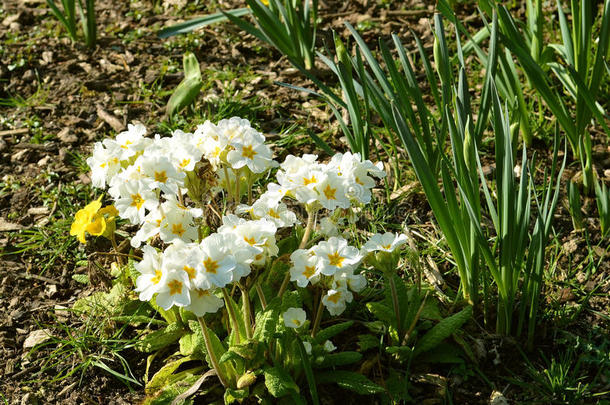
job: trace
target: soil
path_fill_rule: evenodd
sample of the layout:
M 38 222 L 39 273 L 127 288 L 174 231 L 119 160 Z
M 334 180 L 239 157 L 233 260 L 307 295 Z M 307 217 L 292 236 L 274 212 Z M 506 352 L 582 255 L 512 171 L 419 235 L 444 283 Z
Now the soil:
M 20 251 L 26 234 L 56 221 L 70 221 L 61 208 L 61 203 L 80 204 L 73 193 L 91 180 L 79 169 L 95 142 L 124 129 L 128 123 L 140 121 L 156 132 L 166 133 L 165 106 L 171 90 L 182 80 L 181 59 L 186 49 L 194 52 L 204 72 L 222 71 L 229 65 L 254 76 L 248 83 L 236 79 L 211 81 L 195 107 L 215 111 L 214 98 L 230 92 L 244 98 L 259 98 L 262 107 L 249 115 L 273 141 L 281 130 L 295 124 L 319 133 L 326 131 L 333 113 L 309 94 L 273 84 L 277 81 L 314 89 L 281 55 L 229 24 L 219 24 L 181 39 L 163 40 L 156 36 L 157 29 L 210 11 L 198 2 L 186 8 L 173 7 L 170 1 L 96 1 L 98 44 L 92 51 L 70 41 L 52 16 L 45 0 L 2 0 L 0 30 L 0 100 L 14 100 L 0 105 L 0 230 L 0 393 L 7 404 L 132 404 L 143 400 L 143 390 L 123 384 L 95 366 L 57 382 L 50 382 L 54 372 L 37 373 L 56 346 L 49 345 L 31 353 L 28 339 L 45 329 L 59 338 L 63 332 L 53 327 L 59 319 L 77 331 L 83 329 L 86 321 L 66 311 L 77 299 L 108 287 L 107 276 L 83 265 L 83 259 L 103 246 L 81 247 L 68 236 L 43 232 L 40 251 Z M 586 310 L 565 327 L 578 334 L 596 325 L 608 328 L 607 320 L 610 286 L 607 250 L 599 249 L 599 266 L 594 274 L 574 264 L 584 260 L 589 242 L 579 233 L 573 233 L 569 213 L 561 203 L 556 218 L 560 243 L 569 252 L 558 261 L 554 274 L 558 284 L 543 293 L 550 305 L 561 309 L 568 303 L 582 302 L 583 296 L 592 291 Z M 346 1 L 321 0 L 321 39 L 328 39 L 332 28 L 345 36 L 344 21 L 367 28 L 362 35 L 372 46 L 379 36 L 387 38 L 393 32 L 398 33 L 408 49 L 416 49 L 410 29 L 417 33 L 429 49 L 432 45 L 431 25 L 435 2 L 414 0 L 393 1 L 388 9 L 371 0 Z M 422 371 L 421 376 L 437 373 L 436 378 L 414 378 L 414 395 L 424 403 L 442 403 L 446 386 L 454 393 L 454 403 L 488 403 L 493 389 L 473 376 L 442 376 L 443 368 Z M 476 329 L 475 333 L 488 354 L 494 351 L 506 364 L 498 371 L 491 356 L 481 358 L 479 367 L 499 390 L 509 385 L 503 377 L 506 369 L 519 370 L 514 344 Z M 415 224 L 428 224 L 432 216 L 421 192 L 417 192 L 400 201 L 395 211 L 397 218 L 409 209 Z M 546 353 L 553 353 L 555 325 L 544 319 L 539 348 Z M 136 377 L 144 374 L 146 358 L 134 351 L 124 353 Z M 585 202 L 586 225 L 596 236 L 595 202 Z M 600 177 L 610 165 L 608 148 L 601 148 L 596 156 Z M 63 251 L 43 251 L 53 237 L 64 237 Z M 60 355 L 62 363 L 76 365 L 82 360 L 77 351 Z M 335 136 L 328 137 L 333 145 L 345 149 L 336 123 L 331 123 Z M 92 285 L 78 284 L 71 275 L 89 272 Z M 236 1 L 216 1 L 217 8 L 232 9 L 243 5 Z M 299 154 L 315 150 L 310 141 L 300 145 Z M 471 15 L 474 8 L 463 6 L 462 15 Z M 457 287 L 457 281 L 449 277 L 447 282 Z M 570 178 L 577 170 L 570 170 L 565 177 Z M 514 387 L 504 392 L 509 397 Z

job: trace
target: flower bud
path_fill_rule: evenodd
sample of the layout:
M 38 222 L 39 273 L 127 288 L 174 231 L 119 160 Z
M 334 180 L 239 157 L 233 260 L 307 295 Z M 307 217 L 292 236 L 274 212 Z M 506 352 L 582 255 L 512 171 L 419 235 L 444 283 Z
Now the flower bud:
M 237 389 L 243 389 L 255 383 L 257 378 L 255 374 L 253 372 L 249 371 L 248 371 L 238 379 L 237 384 Z

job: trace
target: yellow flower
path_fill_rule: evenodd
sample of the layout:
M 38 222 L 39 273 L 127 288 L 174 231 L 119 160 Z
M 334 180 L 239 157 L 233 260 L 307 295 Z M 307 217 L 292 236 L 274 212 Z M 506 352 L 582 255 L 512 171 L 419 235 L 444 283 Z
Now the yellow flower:
M 101 208 L 101 195 L 97 200 L 93 201 L 75 214 L 74 221 L 71 226 L 70 235 L 76 236 L 81 243 L 86 244 L 85 234 L 88 233 L 95 236 L 103 236 L 108 237 L 115 231 L 115 218 L 118 214 L 117 210 L 112 206 Z

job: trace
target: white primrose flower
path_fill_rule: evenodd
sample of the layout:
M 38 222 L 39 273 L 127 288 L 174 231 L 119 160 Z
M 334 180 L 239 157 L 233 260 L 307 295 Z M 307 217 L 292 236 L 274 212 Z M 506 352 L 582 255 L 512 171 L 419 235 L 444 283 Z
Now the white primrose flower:
M 197 277 L 197 266 L 199 258 L 197 254 L 199 248 L 198 244 L 192 243 L 186 243 L 179 240 L 166 248 L 163 254 L 163 258 L 164 268 L 170 272 L 184 273 L 188 281 L 187 288 L 192 288 Z
M 407 237 L 403 234 L 396 234 L 387 232 L 383 234 L 376 233 L 365 243 L 366 244 L 362 247 L 362 251 L 364 254 L 375 251 L 392 252 L 397 248 L 403 245 L 407 242 Z
M 257 255 L 261 254 L 261 249 L 258 247 L 252 246 L 246 242 L 236 234 L 232 233 L 223 233 L 225 239 L 225 243 L 228 247 L 228 251 L 234 258 L 236 262 L 235 267 L 232 273 L 232 278 L 231 282 L 235 282 L 251 273 L 251 264 L 254 262 Z
M 254 202 L 252 206 L 242 205 L 238 206 L 236 210 L 237 213 L 249 213 L 255 219 L 264 218 L 274 223 L 279 228 L 292 226 L 298 222 L 297 219 L 296 214 L 288 209 L 286 205 L 275 198 L 265 193 L 258 200 Z
M 167 243 L 172 243 L 178 240 L 186 242 L 192 242 L 198 240 L 198 227 L 193 223 L 194 217 L 189 212 L 188 210 L 176 209 L 169 209 L 163 205 L 169 202 L 163 202 L 161 209 L 164 215 L 161 222 L 159 233 L 162 240 Z
M 329 340 L 326 340 L 323 346 L 324 350 L 327 352 L 332 352 L 338 348 Z
M 120 148 L 113 144 L 114 148 L 105 148 L 101 142 L 95 142 L 94 149 L 92 155 L 86 161 L 91 170 L 91 182 L 94 188 L 104 188 L 109 180 L 122 170 L 120 159 Z
M 163 192 L 170 195 L 176 195 L 179 191 L 179 187 L 183 187 L 185 174 L 177 170 L 168 157 L 164 156 L 153 156 L 147 157 L 144 155 L 137 159 L 142 159 L 141 164 L 141 173 L 151 179 L 149 188 L 154 189 L 158 188 Z
M 233 169 L 239 169 L 245 166 L 249 168 L 252 173 L 262 173 L 274 166 L 276 163 L 272 158 L 272 153 L 268 146 L 263 143 L 250 142 L 246 141 L 231 142 L 232 149 L 227 154 L 227 161 Z
M 330 276 L 346 268 L 351 268 L 359 263 L 362 258 L 359 251 L 354 247 L 347 245 L 347 242 L 344 238 L 332 237 L 327 241 L 322 241 L 310 249 L 315 254 L 318 259 L 318 264 L 320 272 L 325 275 Z
M 160 209 L 155 208 L 146 215 L 142 224 L 136 233 L 131 239 L 130 243 L 132 247 L 137 248 L 144 242 L 156 235 L 160 233 L 161 225 L 165 217 Z
M 156 303 L 165 310 L 169 310 L 173 306 L 184 307 L 190 305 L 190 293 L 188 276 L 186 272 L 174 270 L 173 271 L 169 271 L 162 289 L 156 296 Z
M 345 209 L 350 207 L 350 202 L 347 196 L 345 187 L 341 178 L 333 173 L 329 173 L 326 178 L 314 187 L 317 193 L 317 199 L 323 207 L 331 211 L 335 210 L 337 207 Z
M 303 341 L 303 345 L 305 350 L 308 355 L 311 355 L 312 351 L 312 345 L 311 343 L 307 341 Z
M 357 292 L 357 293 L 363 290 L 366 286 L 367 281 L 363 274 L 353 274 L 354 269 L 350 267 L 351 268 L 346 268 L 341 271 L 334 274 L 333 276 L 332 289 L 343 289 L 348 288 L 352 291 Z
M 229 119 L 224 119 L 218 122 L 216 126 L 219 137 L 224 137 L 230 141 L 244 141 L 251 142 L 262 143 L 266 140 L 263 135 L 251 127 L 250 121 L 239 117 L 232 117 Z
M 275 256 L 280 251 L 276 244 L 275 234 L 277 230 L 276 224 L 264 218 L 251 221 L 245 220 L 232 214 L 223 217 L 223 225 L 217 229 L 219 233 L 232 233 L 236 235 L 248 244 L 259 249 L 259 253 L 255 256 L 253 264 L 263 264 L 267 256 Z
M 163 269 L 161 253 L 154 248 L 148 245 L 147 245 L 142 248 L 143 254 L 143 259 L 134 266 L 136 270 L 140 273 L 136 280 L 136 287 L 135 291 L 140 293 L 138 298 L 142 301 L 149 301 L 153 296 L 155 294 L 161 291 L 167 277 L 167 272 Z
M 144 137 L 147 132 L 146 128 L 141 124 L 128 124 L 128 130 L 119 133 L 114 141 L 121 149 L 121 154 L 119 158 L 120 161 L 126 160 L 144 150 L 151 143 L 150 139 Z M 109 141 L 106 145 L 111 145 Z
M 140 188 L 138 183 L 122 182 L 116 186 L 116 194 L 114 206 L 118 211 L 120 216 L 135 224 L 141 224 L 144 220 L 147 208 L 150 211 L 155 210 L 159 203 L 157 196 L 154 192 L 148 189 Z
M 290 270 L 291 281 L 296 281 L 298 286 L 304 288 L 311 282 L 314 284 L 319 278 L 320 273 L 318 263 L 318 257 L 310 251 L 302 249 L 298 249 L 291 254 L 290 258 L 293 265 Z
M 299 308 L 291 307 L 286 310 L 282 315 L 284 321 L 284 325 L 289 328 L 293 328 L 295 329 L 301 327 L 305 323 L 306 319 L 306 313 L 303 309 Z
M 198 272 L 193 284 L 200 289 L 207 290 L 218 287 L 222 288 L 234 280 L 232 273 L 236 266 L 236 260 L 230 253 L 226 235 L 215 233 L 205 238 L 199 245 L 199 249 L 195 251 Z
M 208 313 L 215 313 L 224 306 L 223 300 L 212 293 L 211 290 L 205 290 L 195 288 L 190 290 L 190 297 L 191 303 L 184 308 L 192 312 L 197 316 L 202 316 Z
M 322 299 L 322 303 L 327 309 L 332 316 L 340 315 L 346 308 L 346 304 L 352 301 L 353 297 L 352 293 L 346 288 L 340 288 L 338 289 L 332 289 L 327 291 L 326 295 L 324 295 Z
M 324 236 L 328 237 L 339 236 L 339 231 L 337 225 L 337 223 L 333 221 L 330 217 L 323 217 L 319 222 L 319 232 Z

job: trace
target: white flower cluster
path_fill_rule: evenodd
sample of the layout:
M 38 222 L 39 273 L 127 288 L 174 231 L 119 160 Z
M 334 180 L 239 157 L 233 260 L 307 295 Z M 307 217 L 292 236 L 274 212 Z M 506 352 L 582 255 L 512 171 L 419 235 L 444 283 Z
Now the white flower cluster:
M 216 312 L 223 304 L 216 291 L 249 275 L 253 266 L 263 266 L 280 251 L 275 241 L 278 228 L 292 226 L 298 222 L 297 217 L 282 200 L 289 197 L 306 206 L 310 214 L 324 208 L 331 212 L 338 208 L 347 209 L 354 203 L 367 204 L 371 199 L 371 190 L 376 181 L 370 176 L 381 178 L 385 176 L 382 166 L 361 160 L 359 154 L 337 154 L 326 164 L 318 162 L 316 155 L 288 156 L 281 165 L 275 162 L 262 134 L 252 128 L 247 120 L 235 117 L 215 124 L 207 121 L 191 134 L 178 130 L 169 137 L 146 137 L 146 127 L 132 124 L 115 138 L 95 143 L 93 154 L 87 161 L 92 171 L 92 184 L 99 188 L 107 188 L 121 217 L 140 227 L 130 242 L 135 249 L 143 244 L 143 260 L 135 265 L 140 274 L 135 284 L 142 300 L 156 299 L 158 306 L 168 309 L 174 306 L 184 307 L 199 316 L 209 312 Z M 299 286 L 303 287 L 324 277 L 328 291 L 322 301 L 332 315 L 340 314 L 352 299 L 351 291 L 360 292 L 367 282 L 363 276 L 353 273 L 364 256 L 357 249 L 348 245 L 345 239 L 332 237 L 306 250 L 297 250 L 291 256 L 294 266 L 290 273 Z M 193 181 L 204 181 L 197 177 L 198 168 L 204 164 L 211 168 L 216 177 L 214 185 L 219 185 L 233 201 L 234 213 L 222 216 L 222 225 L 212 234 L 202 239 L 201 234 L 202 201 L 192 201 L 199 207 L 189 206 Z M 244 187 L 250 193 L 254 178 L 278 165 L 277 182 L 269 184 L 266 192 L 250 205 L 238 205 Z M 147 243 L 157 236 L 165 245 L 165 251 L 159 251 Z M 247 214 L 251 218 L 245 219 L 234 214 Z

